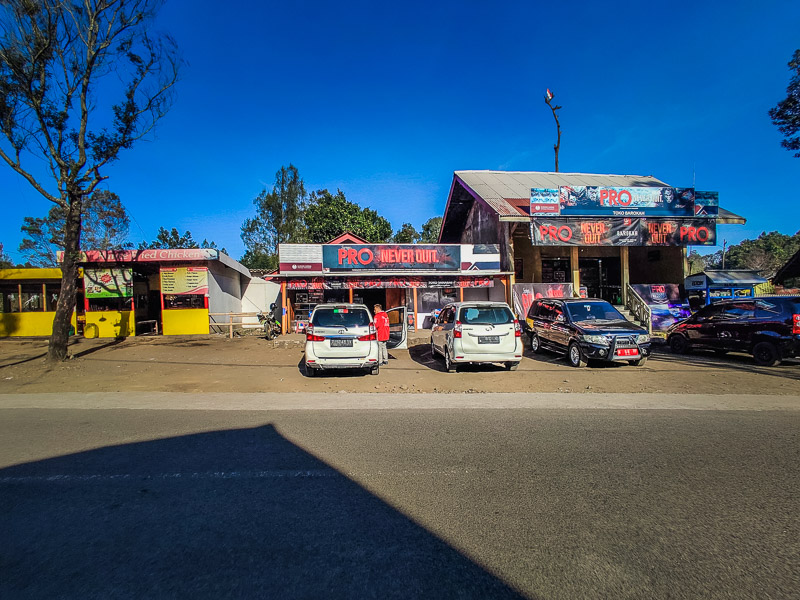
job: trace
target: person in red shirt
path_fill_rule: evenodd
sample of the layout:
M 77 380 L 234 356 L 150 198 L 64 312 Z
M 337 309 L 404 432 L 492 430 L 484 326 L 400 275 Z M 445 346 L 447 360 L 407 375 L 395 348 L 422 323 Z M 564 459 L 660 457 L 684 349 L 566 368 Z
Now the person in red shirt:
M 389 338 L 389 319 L 387 313 L 385 312 L 380 304 L 374 304 L 374 321 L 377 333 L 377 337 L 379 345 L 379 362 L 381 365 L 388 364 L 388 357 L 387 342 Z

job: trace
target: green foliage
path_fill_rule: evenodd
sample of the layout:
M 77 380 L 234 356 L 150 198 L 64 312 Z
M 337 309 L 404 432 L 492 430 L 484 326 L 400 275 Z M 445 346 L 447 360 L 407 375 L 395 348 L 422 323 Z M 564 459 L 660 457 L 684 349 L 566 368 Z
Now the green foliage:
M 397 231 L 391 239 L 392 242 L 400 244 L 416 244 L 420 239 L 420 233 L 416 231 L 412 224 L 408 223 L 404 223 L 401 228 Z
M 138 249 L 172 249 L 189 248 L 191 249 L 200 247 L 193 238 L 191 233 L 187 230 L 182 236 L 175 227 L 168 231 L 160 226 L 156 239 L 150 243 L 144 242 L 140 243 Z
M 325 188 L 312 194 L 305 212 L 305 220 L 307 241 L 313 243 L 325 243 L 345 232 L 350 232 L 372 243 L 382 243 L 388 241 L 392 235 L 391 223 L 374 211 L 368 208 L 362 208 L 358 205 L 347 200 L 344 193 L 338 189 L 335 196 Z
M 128 237 L 130 219 L 118 196 L 111 191 L 99 190 L 83 200 L 81 207 L 82 228 L 81 233 L 81 250 L 101 250 L 124 249 L 131 247 Z M 57 205 L 52 207 L 45 218 L 25 217 L 21 230 L 24 236 L 18 250 L 27 258 L 29 263 L 38 267 L 53 267 L 57 265 L 57 251 L 64 251 L 65 243 L 67 209 Z
M 4 269 L 14 267 L 13 263 L 10 258 L 4 252 L 3 245 L 4 244 L 0 243 L 0 269 Z
M 239 262 L 240 262 L 249 269 L 256 269 L 273 270 L 278 268 L 278 258 L 277 254 L 256 253 L 254 252 L 248 251 L 240 258 Z
M 769 110 L 769 114 L 774 124 L 784 136 L 781 145 L 788 150 L 795 151 L 794 157 L 800 157 L 800 48 L 794 54 L 787 66 L 794 72 L 787 88 L 787 97 Z
M 256 216 L 244 222 L 241 229 L 241 236 L 246 249 L 246 256 L 252 257 L 277 255 L 278 244 L 304 241 L 303 215 L 307 199 L 304 183 L 296 167 L 290 163 L 289 167 L 282 167 L 276 172 L 274 185 L 270 193 L 265 189 L 252 201 L 256 208 Z
M 706 258 L 698 253 L 697 250 L 692 250 L 688 255 L 687 259 L 689 264 L 689 275 L 700 273 L 704 271 L 706 267 Z
M 433 244 L 438 242 L 440 232 L 443 219 L 443 217 L 434 217 L 423 223 L 420 238 L 420 243 L 424 243 Z
M 769 233 L 763 232 L 756 240 L 744 240 L 739 244 L 730 246 L 726 251 L 724 265 L 726 269 L 745 269 L 758 271 L 763 277 L 770 278 L 800 247 L 800 231 L 791 236 L 774 231 Z M 705 268 L 712 269 L 722 269 L 722 250 L 713 254 L 705 256 Z

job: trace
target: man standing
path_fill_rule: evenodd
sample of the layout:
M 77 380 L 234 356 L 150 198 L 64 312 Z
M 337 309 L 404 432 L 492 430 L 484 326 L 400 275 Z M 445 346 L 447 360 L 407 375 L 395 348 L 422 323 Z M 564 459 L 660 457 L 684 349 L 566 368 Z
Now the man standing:
M 387 342 L 389 338 L 389 319 L 387 313 L 385 312 L 380 304 L 374 304 L 374 320 L 377 333 L 377 337 L 379 345 L 379 361 L 381 365 L 388 364 L 388 357 Z

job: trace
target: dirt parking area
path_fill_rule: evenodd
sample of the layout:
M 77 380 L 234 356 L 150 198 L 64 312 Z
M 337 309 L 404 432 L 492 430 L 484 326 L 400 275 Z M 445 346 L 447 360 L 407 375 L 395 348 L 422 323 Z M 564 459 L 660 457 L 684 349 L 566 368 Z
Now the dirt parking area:
M 578 370 L 567 365 L 563 358 L 552 354 L 533 355 L 527 350 L 518 370 L 511 373 L 495 365 L 467 366 L 456 374 L 446 374 L 441 359 L 433 359 L 424 337 L 418 337 L 408 350 L 390 350 L 390 362 L 377 376 L 345 373 L 336 373 L 315 378 L 306 378 L 303 368 L 303 348 L 300 336 L 286 336 L 278 342 L 267 342 L 263 337 L 249 336 L 231 339 L 214 336 L 142 337 L 114 340 L 74 338 L 70 346 L 71 359 L 53 367 L 45 363 L 47 340 L 0 339 L 0 393 L 30 393 L 72 391 L 257 392 L 398 392 L 403 393 L 518 392 L 655 393 L 678 394 L 755 394 L 800 395 L 800 360 L 791 360 L 771 368 L 755 366 L 751 356 L 731 354 L 723 357 L 701 352 L 686 356 L 671 355 L 667 349 L 658 349 L 643 367 L 601 364 Z

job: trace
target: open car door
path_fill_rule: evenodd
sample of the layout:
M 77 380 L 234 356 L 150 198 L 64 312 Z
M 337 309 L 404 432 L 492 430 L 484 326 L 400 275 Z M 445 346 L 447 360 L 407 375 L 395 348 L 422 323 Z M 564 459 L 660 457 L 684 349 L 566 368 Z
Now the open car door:
M 406 307 L 395 307 L 397 308 L 387 309 L 386 312 L 389 319 L 390 331 L 387 343 L 387 349 L 407 349 L 407 331 L 408 327 L 406 315 L 407 311 Z

